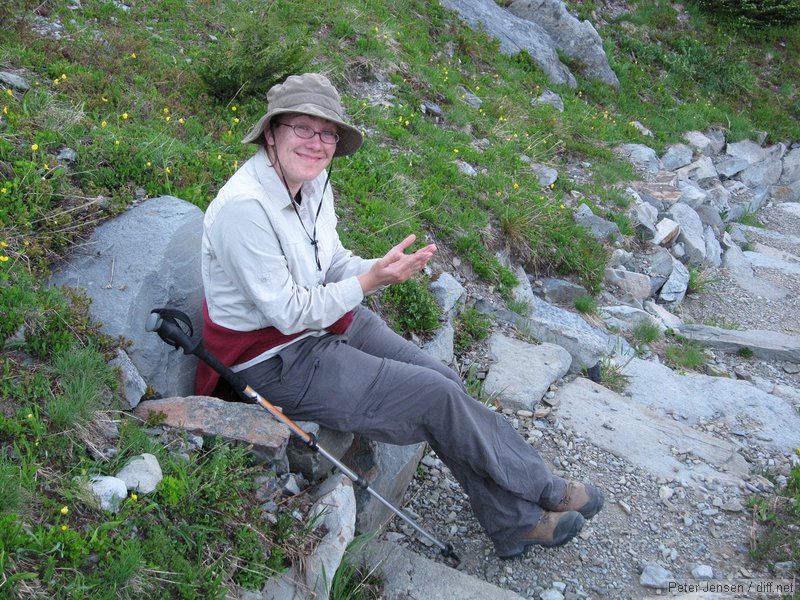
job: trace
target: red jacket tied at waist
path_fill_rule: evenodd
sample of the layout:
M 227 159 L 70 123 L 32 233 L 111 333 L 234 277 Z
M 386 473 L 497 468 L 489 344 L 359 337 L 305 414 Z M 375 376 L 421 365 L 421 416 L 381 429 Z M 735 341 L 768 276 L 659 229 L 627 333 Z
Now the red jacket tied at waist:
M 304 334 L 307 330 L 287 335 L 272 327 L 251 331 L 236 331 L 221 326 L 213 322 L 210 318 L 206 301 L 203 300 L 203 343 L 206 349 L 227 367 L 245 362 L 260 355 L 270 349 L 284 344 Z M 204 362 L 200 361 L 197 367 L 195 382 L 195 395 L 212 395 L 221 376 Z M 324 329 L 339 336 L 345 332 L 353 320 L 352 310 Z

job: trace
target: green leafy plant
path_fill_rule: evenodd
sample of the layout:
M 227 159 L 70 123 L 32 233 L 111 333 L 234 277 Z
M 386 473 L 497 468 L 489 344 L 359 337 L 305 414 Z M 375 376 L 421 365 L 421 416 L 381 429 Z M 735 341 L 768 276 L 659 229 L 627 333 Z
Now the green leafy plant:
M 272 4 L 255 8 L 257 14 L 242 20 L 241 24 L 224 33 L 206 52 L 201 61 L 198 70 L 208 93 L 225 103 L 252 95 L 264 96 L 269 88 L 285 79 L 288 75 L 305 72 L 312 57 L 310 50 L 311 39 L 301 31 L 287 32 L 269 13 L 277 10 Z
M 387 309 L 390 322 L 395 329 L 402 333 L 408 332 L 425 333 L 432 331 L 438 327 L 441 310 L 435 299 L 421 281 L 415 278 L 407 281 L 402 284 L 392 286 L 383 291 L 382 297 Z

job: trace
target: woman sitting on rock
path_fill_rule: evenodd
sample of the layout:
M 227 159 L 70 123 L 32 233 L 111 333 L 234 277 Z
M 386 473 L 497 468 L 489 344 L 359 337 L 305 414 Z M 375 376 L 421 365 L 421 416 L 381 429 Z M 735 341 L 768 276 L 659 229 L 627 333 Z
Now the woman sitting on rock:
M 410 235 L 380 259 L 364 260 L 343 247 L 336 230 L 337 222 L 327 168 L 335 157 L 353 154 L 362 144 L 362 134 L 348 123 L 337 91 L 323 75 L 313 73 L 290 77 L 267 93 L 268 111 L 243 140 L 261 147 L 224 185 L 205 213 L 202 247 L 202 274 L 205 293 L 203 338 L 207 348 L 290 418 L 313 421 L 334 430 L 357 433 L 377 441 L 399 445 L 427 442 L 448 467 L 469 496 L 474 513 L 503 559 L 521 555 L 529 545 L 558 546 L 570 541 L 602 506 L 604 496 L 593 486 L 555 477 L 537 452 L 503 417 L 469 396 L 456 373 L 387 327 L 382 319 L 360 304 L 366 295 L 388 285 L 404 282 L 422 269 L 437 249 L 431 244 L 407 254 L 416 237 Z M 217 382 L 216 373 L 203 364 L 197 370 L 196 393 L 212 395 Z

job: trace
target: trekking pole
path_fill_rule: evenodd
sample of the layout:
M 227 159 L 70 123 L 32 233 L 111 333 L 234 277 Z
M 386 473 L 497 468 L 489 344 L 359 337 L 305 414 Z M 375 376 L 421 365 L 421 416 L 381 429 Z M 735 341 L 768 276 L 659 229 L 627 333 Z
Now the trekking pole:
M 222 363 L 204 347 L 202 341 L 192 340 L 193 331 L 189 317 L 180 311 L 168 308 L 152 309 L 146 324 L 146 330 L 157 333 L 164 342 L 176 348 L 181 348 L 185 354 L 192 354 L 205 362 L 222 376 L 237 392 L 246 401 L 257 404 L 268 411 L 274 418 L 285 425 L 310 448 L 324 457 L 343 473 L 360 489 L 364 490 L 415 530 L 439 548 L 442 556 L 451 558 L 456 562 L 460 561 L 450 543 L 443 543 L 421 527 L 407 515 L 371 487 L 366 480 L 349 468 L 318 444 L 315 436 L 305 431 L 286 416 L 281 411 L 248 385 L 242 378 Z M 180 327 L 180 321 L 190 330 L 188 334 Z

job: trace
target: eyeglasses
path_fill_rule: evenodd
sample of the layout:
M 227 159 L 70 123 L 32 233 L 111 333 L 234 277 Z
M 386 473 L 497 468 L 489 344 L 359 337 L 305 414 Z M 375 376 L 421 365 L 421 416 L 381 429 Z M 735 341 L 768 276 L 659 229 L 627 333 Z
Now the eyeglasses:
M 339 133 L 328 131 L 317 131 L 310 127 L 309 126 L 300 124 L 294 125 L 286 123 L 276 123 L 280 126 L 284 126 L 292 128 L 296 136 L 302 139 L 312 139 L 315 135 L 319 135 L 321 142 L 328 144 L 336 144 L 340 139 Z

